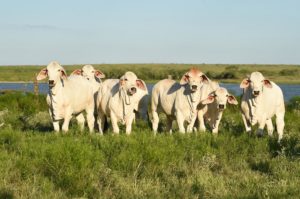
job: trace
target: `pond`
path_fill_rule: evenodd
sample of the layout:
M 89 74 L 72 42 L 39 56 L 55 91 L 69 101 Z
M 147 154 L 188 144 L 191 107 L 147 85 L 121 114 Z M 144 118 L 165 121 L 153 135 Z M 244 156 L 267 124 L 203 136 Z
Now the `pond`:
M 27 92 L 33 92 L 33 87 L 34 89 L 33 83 L 0 83 L 0 91 L 7 90 L 17 90 Z M 296 96 L 300 96 L 300 84 L 279 84 L 279 85 L 283 91 L 284 95 L 285 101 L 289 101 L 292 97 Z M 221 83 L 221 86 L 226 88 L 233 94 L 237 96 L 241 95 L 243 91 L 239 88 L 239 84 L 231 83 Z M 46 83 L 40 83 L 39 86 L 39 92 L 45 94 L 48 92 L 48 84 Z M 147 84 L 148 89 L 151 91 L 154 84 Z

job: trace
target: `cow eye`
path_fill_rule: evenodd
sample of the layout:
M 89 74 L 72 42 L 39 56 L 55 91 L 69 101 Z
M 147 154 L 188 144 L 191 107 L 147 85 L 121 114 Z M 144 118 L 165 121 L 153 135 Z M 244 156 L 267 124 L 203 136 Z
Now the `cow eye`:
M 58 73 L 59 72 L 62 70 L 58 69 Z
M 128 81 L 128 79 L 126 78 L 123 80 Z
M 95 71 L 92 71 L 92 73 L 95 73 Z

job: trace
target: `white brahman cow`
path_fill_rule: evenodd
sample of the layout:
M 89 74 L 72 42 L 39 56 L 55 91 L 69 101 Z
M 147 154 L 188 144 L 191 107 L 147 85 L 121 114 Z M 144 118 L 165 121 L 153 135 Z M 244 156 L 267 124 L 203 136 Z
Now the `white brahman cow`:
M 159 120 L 158 112 L 161 111 L 166 114 L 167 118 L 167 131 L 172 132 L 172 123 L 175 118 L 178 124 L 179 130 L 182 133 L 188 132 L 192 132 L 195 121 L 197 117 L 197 112 L 196 108 L 200 100 L 200 89 L 204 83 L 208 83 L 209 79 L 198 69 L 192 68 L 182 76 L 180 84 L 175 81 L 170 79 L 166 79 L 162 80 L 155 84 L 152 91 L 151 104 L 151 113 L 152 127 L 155 134 L 158 128 Z M 184 123 L 186 120 L 189 124 L 185 131 Z
M 207 98 L 201 101 L 199 105 L 198 118 L 200 129 L 200 131 L 205 131 L 205 126 L 204 121 L 206 121 L 209 125 L 212 130 L 212 133 L 217 134 L 219 129 L 219 125 L 222 118 L 223 112 L 226 108 L 227 103 L 237 105 L 238 103 L 236 99 L 233 95 L 229 94 L 226 88 L 220 87 L 219 86 L 216 82 L 211 82 L 207 85 L 204 85 L 203 88 L 208 87 L 205 89 L 203 89 L 205 94 L 204 94 Z M 209 92 L 208 96 L 207 92 Z
M 84 77 L 90 82 L 93 89 L 93 93 L 95 109 L 94 110 L 95 122 L 97 118 L 97 107 L 96 102 L 98 94 L 98 91 L 100 87 L 102 80 L 101 82 L 101 78 L 105 78 L 105 76 L 103 72 L 99 70 L 97 70 L 91 65 L 85 65 L 81 68 L 83 69 L 77 69 L 73 71 L 71 75 L 79 75 Z
M 113 132 L 118 134 L 119 132 L 118 122 L 126 125 L 126 134 L 130 134 L 132 129 L 132 123 L 135 117 L 134 110 L 137 110 L 139 102 L 143 95 L 138 95 L 137 93 L 139 89 L 146 91 L 146 85 L 142 80 L 138 79 L 136 75 L 132 72 L 127 72 L 119 79 L 108 79 L 104 81 L 100 87 L 97 100 L 98 117 L 98 121 L 99 130 L 101 134 L 103 133 L 104 123 L 107 117 L 110 117 L 111 122 L 113 130 Z
M 273 130 L 272 117 L 276 114 L 276 124 L 278 135 L 278 141 L 282 140 L 284 125 L 285 125 L 284 120 L 285 110 L 284 99 L 282 91 L 280 87 L 273 82 L 267 79 L 259 72 L 254 72 L 247 78 L 246 78 L 241 82 L 240 87 L 243 88 L 243 95 L 241 101 L 241 108 L 243 121 L 247 132 L 251 132 L 251 125 L 258 123 L 258 129 L 257 134 L 262 136 L 265 125 L 267 125 L 268 134 L 271 135 L 273 134 Z
M 49 106 L 49 112 L 53 122 L 54 129 L 56 132 L 60 131 L 59 121 L 64 120 L 62 127 L 63 132 L 67 132 L 69 127 L 69 123 L 73 115 L 75 115 L 82 131 L 83 130 L 85 120 L 82 112 L 86 110 L 87 117 L 87 121 L 90 132 L 93 132 L 95 118 L 93 117 L 94 108 L 93 89 L 88 81 L 84 77 L 80 76 L 73 76 L 67 77 L 66 73 L 63 67 L 56 61 L 51 61 L 47 67 L 41 70 L 37 76 L 37 80 L 41 80 L 48 77 L 49 91 L 47 98 L 47 103 Z
M 84 77 L 92 83 L 93 88 L 95 95 L 98 91 L 101 83 L 101 79 L 104 78 L 105 78 L 105 76 L 103 72 L 99 70 L 97 70 L 91 65 L 85 65 L 81 68 L 83 69 L 77 69 L 72 72 L 72 75 L 80 75 Z

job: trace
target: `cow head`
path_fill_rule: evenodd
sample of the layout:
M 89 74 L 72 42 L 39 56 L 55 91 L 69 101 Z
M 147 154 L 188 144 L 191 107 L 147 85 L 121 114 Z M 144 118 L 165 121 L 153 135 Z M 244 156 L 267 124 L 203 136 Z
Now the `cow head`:
M 263 91 L 263 87 L 272 88 L 272 85 L 270 80 L 264 78 L 264 76 L 259 72 L 252 72 L 250 76 L 242 81 L 240 85 L 240 88 L 251 88 L 252 92 L 252 95 L 255 97 L 259 96 L 262 92 Z
M 87 79 L 88 80 L 92 80 L 96 78 L 97 80 L 101 81 L 101 78 L 105 78 L 105 77 L 104 73 L 99 70 L 93 69 L 95 68 L 91 65 L 86 65 L 81 68 L 83 69 L 77 69 L 72 72 L 72 75 L 81 75 Z
M 238 102 L 234 96 L 228 93 L 227 89 L 221 87 L 219 88 L 218 88 L 212 93 L 204 100 L 200 103 L 205 104 L 209 104 L 215 102 L 219 111 L 226 109 L 226 105 L 227 103 L 237 105 L 238 103 Z
M 38 79 L 36 80 L 41 80 L 47 78 L 48 76 L 48 80 L 49 86 L 50 88 L 54 87 L 57 83 L 67 78 L 67 77 L 66 73 L 64 69 L 58 62 L 54 61 L 53 61 L 49 63 L 48 66 L 40 71 L 36 78 Z
M 191 69 L 183 75 L 180 81 L 181 86 L 182 85 L 189 84 L 190 89 L 193 93 L 194 92 L 201 88 L 202 84 L 204 83 L 208 83 L 209 81 L 208 77 L 199 70 L 195 68 L 193 68 Z
M 131 96 L 135 94 L 136 93 L 138 88 L 146 91 L 146 87 L 145 83 L 142 80 L 138 79 L 136 75 L 132 72 L 126 72 L 120 79 L 119 84 L 120 82 L 120 87 L 124 89 L 127 93 L 127 94 Z
M 101 78 L 105 78 L 105 77 L 104 73 L 99 70 L 93 69 L 95 68 L 91 65 L 86 65 L 82 67 L 82 75 L 88 79 L 88 80 L 91 79 L 96 78 L 100 80 Z

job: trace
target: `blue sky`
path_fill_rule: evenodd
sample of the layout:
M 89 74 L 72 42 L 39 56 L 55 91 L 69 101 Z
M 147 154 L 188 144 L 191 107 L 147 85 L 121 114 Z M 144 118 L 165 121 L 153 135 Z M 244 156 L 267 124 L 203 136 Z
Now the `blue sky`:
M 0 13 L 0 65 L 29 64 L 46 64 L 52 60 L 56 60 L 64 64 L 111 63 L 225 63 L 300 64 L 300 1 L 292 0 L 191 0 L 87 0 L 78 1 L 74 0 L 28 0 L 24 1 L 11 0 L 1 2 Z

